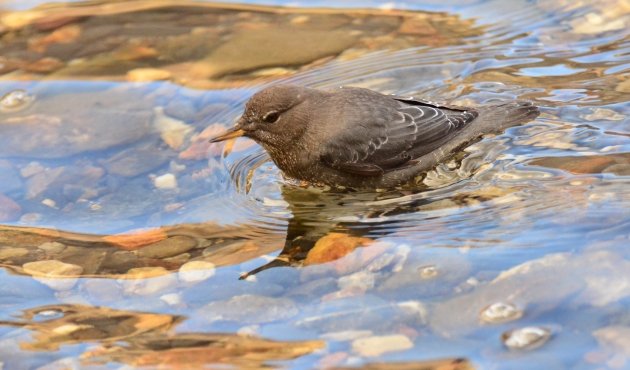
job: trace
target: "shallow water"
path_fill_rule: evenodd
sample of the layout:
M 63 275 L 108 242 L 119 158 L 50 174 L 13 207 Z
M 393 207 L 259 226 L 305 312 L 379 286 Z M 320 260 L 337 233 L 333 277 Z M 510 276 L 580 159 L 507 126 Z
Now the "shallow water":
M 447 2 L 344 2 L 344 9 L 325 0 L 279 9 L 286 2 L 252 1 L 248 5 L 177 2 L 143 2 L 44 4 L 38 1 L 1 3 L 0 15 L 0 266 L 0 369 L 123 368 L 313 368 L 422 369 L 630 368 L 630 115 L 630 3 L 611 1 L 459 1 Z M 281 80 L 324 89 L 348 85 L 472 106 L 513 99 L 532 100 L 543 112 L 535 121 L 478 142 L 407 187 L 387 191 L 363 192 L 306 187 L 284 178 L 258 147 L 244 138 L 224 146 L 207 144 L 207 138 L 229 126 L 238 117 L 248 96 L 263 87 Z

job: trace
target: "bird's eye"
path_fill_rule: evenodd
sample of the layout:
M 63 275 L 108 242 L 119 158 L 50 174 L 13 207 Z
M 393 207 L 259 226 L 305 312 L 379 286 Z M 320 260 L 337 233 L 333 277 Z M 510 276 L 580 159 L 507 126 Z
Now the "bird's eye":
M 273 111 L 266 113 L 262 118 L 264 122 L 270 123 L 274 123 L 275 122 L 279 119 L 280 113 L 277 111 Z

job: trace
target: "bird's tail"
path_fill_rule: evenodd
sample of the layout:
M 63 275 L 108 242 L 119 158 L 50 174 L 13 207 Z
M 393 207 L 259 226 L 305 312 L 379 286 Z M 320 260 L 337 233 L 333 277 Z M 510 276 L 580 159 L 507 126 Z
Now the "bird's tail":
M 523 124 L 536 118 L 540 113 L 537 107 L 526 101 L 514 101 L 516 102 L 511 102 L 487 106 L 480 110 L 478 120 L 486 126 L 482 131 L 486 133 L 501 133 L 507 128 Z

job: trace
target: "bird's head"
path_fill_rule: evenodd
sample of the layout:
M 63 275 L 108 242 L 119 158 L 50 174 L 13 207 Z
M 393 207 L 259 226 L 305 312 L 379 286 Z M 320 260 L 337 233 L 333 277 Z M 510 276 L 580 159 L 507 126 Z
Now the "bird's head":
M 265 147 L 276 147 L 284 144 L 288 145 L 302 135 L 306 127 L 308 119 L 308 114 L 304 104 L 309 96 L 320 93 L 316 90 L 292 85 L 276 85 L 260 91 L 254 95 L 246 104 L 245 110 L 234 126 L 226 132 L 209 140 L 214 143 L 242 136 L 249 137 Z

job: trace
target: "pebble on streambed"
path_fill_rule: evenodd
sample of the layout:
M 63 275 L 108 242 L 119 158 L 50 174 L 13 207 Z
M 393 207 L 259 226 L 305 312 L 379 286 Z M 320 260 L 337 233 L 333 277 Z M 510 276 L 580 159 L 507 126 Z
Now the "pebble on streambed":
M 509 350 L 531 350 L 539 347 L 546 343 L 551 338 L 551 331 L 545 328 L 532 326 L 508 331 L 502 334 L 502 342 Z

